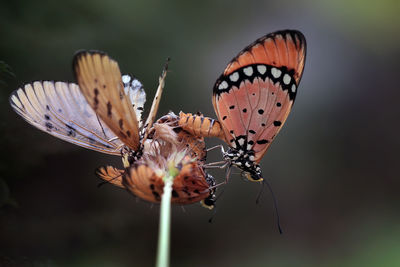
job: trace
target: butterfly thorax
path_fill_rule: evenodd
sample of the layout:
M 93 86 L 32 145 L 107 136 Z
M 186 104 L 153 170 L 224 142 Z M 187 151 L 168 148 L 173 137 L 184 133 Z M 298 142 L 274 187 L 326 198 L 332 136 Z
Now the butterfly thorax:
M 228 161 L 233 165 L 237 167 L 242 170 L 245 174 L 246 178 L 252 181 L 259 182 L 263 180 L 260 166 L 254 161 L 254 150 L 246 150 L 242 148 L 230 148 L 226 151 L 224 155 L 224 159 Z
M 122 161 L 125 168 L 128 168 L 141 158 L 143 154 L 143 145 L 141 144 L 139 149 L 135 151 L 126 146 L 125 146 L 121 149 Z

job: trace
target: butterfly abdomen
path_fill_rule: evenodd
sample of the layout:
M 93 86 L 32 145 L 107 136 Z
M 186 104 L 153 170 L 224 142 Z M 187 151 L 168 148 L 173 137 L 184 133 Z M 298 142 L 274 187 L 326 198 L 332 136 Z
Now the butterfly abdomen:
M 186 113 L 180 112 L 179 115 L 179 126 L 183 128 L 186 131 L 193 135 L 203 137 L 216 137 L 225 140 L 223 130 L 219 121 L 204 116 L 200 114 L 198 115 L 194 115 L 190 113 Z

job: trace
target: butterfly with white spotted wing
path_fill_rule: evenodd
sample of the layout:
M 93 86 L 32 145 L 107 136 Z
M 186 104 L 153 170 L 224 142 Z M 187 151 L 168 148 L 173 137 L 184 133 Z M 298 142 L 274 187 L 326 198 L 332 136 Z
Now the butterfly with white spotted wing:
M 112 155 L 121 155 L 122 148 L 128 149 L 134 159 L 141 155 L 144 134 L 148 133 L 157 111 L 160 100 L 166 74 L 166 68 L 160 78 L 160 83 L 147 120 L 144 125 L 141 116 L 146 96 L 142 84 L 137 80 L 128 75 L 121 76 L 117 62 L 102 52 L 96 51 L 81 51 L 76 54 L 73 63 L 75 74 L 79 84 L 62 82 L 40 81 L 26 84 L 12 93 L 9 100 L 13 109 L 29 123 L 39 129 L 61 139 L 86 148 Z
M 190 114 L 181 113 L 179 125 L 187 131 L 198 136 L 222 138 L 229 146 L 229 150 L 223 154 L 226 161 L 242 170 L 247 178 L 252 181 L 262 181 L 263 178 L 259 164 L 265 153 L 285 122 L 290 112 L 294 102 L 299 84 L 304 68 L 306 53 L 306 43 L 305 38 L 301 32 L 294 30 L 285 30 L 268 34 L 258 39 L 240 52 L 228 65 L 221 76 L 217 80 L 214 86 L 212 100 L 218 121 L 200 116 L 194 116 Z

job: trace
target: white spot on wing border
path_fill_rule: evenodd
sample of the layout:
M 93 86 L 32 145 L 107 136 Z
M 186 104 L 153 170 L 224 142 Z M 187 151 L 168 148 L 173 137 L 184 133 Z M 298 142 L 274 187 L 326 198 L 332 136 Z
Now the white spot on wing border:
M 262 75 L 265 74 L 266 70 L 267 72 L 267 67 L 263 65 L 258 65 L 257 68 L 258 72 Z
M 288 85 L 290 83 L 291 79 L 290 75 L 286 73 L 285 75 L 284 73 L 283 80 L 284 84 Z
M 277 68 L 273 67 L 271 70 L 271 73 L 274 78 L 279 78 L 281 75 L 282 71 Z
M 254 71 L 253 72 L 253 67 L 251 66 L 249 66 L 245 68 L 244 67 L 243 71 L 245 74 L 246 75 L 250 77 L 251 75 L 252 77 L 252 75 Z

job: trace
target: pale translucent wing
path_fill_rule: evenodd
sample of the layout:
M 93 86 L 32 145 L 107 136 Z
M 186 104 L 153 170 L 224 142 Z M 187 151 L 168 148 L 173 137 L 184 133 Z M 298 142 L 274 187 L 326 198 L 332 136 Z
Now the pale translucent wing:
M 80 52 L 75 56 L 73 65 L 76 78 L 83 94 L 86 98 L 88 102 L 97 114 L 123 143 L 136 152 L 139 147 L 139 127 L 135 111 L 132 106 L 130 100 L 125 93 L 121 75 L 117 62 L 112 59 L 105 54 L 100 52 Z
M 40 82 L 36 81 L 14 91 L 10 97 L 10 103 L 14 110 L 20 115 L 29 123 L 39 129 L 59 138 L 74 144 L 90 149 L 109 154 L 120 155 L 120 150 L 121 142 L 117 140 L 112 132 L 97 116 L 80 91 L 78 85 L 71 83 L 46 81 Z
M 146 140 L 147 137 L 150 132 L 151 128 L 156 116 L 161 98 L 161 97 L 165 83 L 165 80 L 168 68 L 168 64 L 169 58 L 160 77 L 159 78 L 159 85 L 158 87 L 154 98 L 152 104 L 148 117 L 144 126 L 145 128 L 145 134 L 143 140 Z
M 146 94 L 143 87 L 142 83 L 138 80 L 131 76 L 126 74 L 122 76 L 122 80 L 124 85 L 125 93 L 128 97 L 131 103 L 136 115 L 139 124 L 139 128 L 143 128 L 142 114 L 144 109 L 144 105 L 146 100 Z

